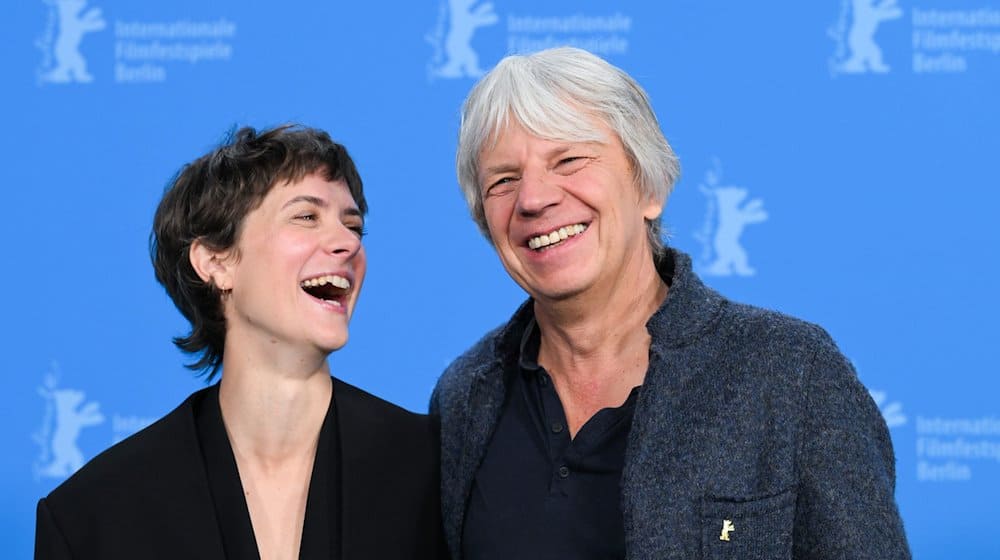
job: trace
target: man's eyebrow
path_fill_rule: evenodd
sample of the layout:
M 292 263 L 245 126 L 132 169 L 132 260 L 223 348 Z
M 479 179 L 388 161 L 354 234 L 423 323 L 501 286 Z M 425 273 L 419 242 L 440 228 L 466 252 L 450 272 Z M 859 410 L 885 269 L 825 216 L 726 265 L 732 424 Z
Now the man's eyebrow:
M 324 199 L 319 197 L 308 195 L 299 195 L 290 200 L 283 205 L 282 209 L 288 208 L 288 207 L 298 203 L 305 202 L 324 208 L 328 205 L 327 201 Z
M 483 170 L 484 174 L 489 175 L 499 174 L 511 172 L 515 172 L 519 170 L 519 166 L 513 164 L 506 163 L 488 167 Z
M 575 147 L 572 145 L 564 145 L 560 146 L 557 146 L 550 150 L 546 155 L 550 158 L 558 156 L 563 154 L 569 151 Z
M 545 158 L 552 159 L 572 150 L 580 144 L 589 145 L 600 144 L 596 142 L 581 142 L 579 143 L 570 143 L 559 145 L 554 147 L 545 154 Z M 519 166 L 509 163 L 503 163 L 493 166 L 487 167 L 482 171 L 486 175 L 492 175 L 519 171 Z

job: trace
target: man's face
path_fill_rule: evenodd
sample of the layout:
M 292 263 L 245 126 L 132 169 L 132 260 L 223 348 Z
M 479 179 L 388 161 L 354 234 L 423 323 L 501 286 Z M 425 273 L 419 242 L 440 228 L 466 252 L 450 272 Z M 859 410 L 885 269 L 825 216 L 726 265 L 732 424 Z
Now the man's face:
M 487 143 L 479 158 L 479 182 L 487 226 L 499 257 L 512 278 L 540 303 L 582 296 L 600 303 L 617 289 L 635 290 L 630 275 L 650 254 L 646 234 L 645 220 L 658 217 L 662 209 L 662 203 L 642 198 L 634 184 L 632 168 L 616 134 L 602 124 L 598 129 L 606 135 L 603 142 L 565 142 L 542 139 L 531 134 L 518 124 L 511 124 L 500 135 L 494 145 Z

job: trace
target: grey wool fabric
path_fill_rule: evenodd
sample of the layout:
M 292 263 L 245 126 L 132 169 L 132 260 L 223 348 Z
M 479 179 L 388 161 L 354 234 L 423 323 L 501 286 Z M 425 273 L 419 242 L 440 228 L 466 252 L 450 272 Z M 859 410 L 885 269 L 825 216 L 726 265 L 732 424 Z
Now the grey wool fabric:
M 910 554 L 894 498 L 895 466 L 889 434 L 878 408 L 828 334 L 817 326 L 778 313 L 728 301 L 696 278 L 688 256 L 673 249 L 657 268 L 670 287 L 665 302 L 646 324 L 651 336 L 648 371 L 640 392 L 628 441 L 622 484 L 627 559 L 909 559 Z M 520 337 L 534 310 L 529 299 L 505 325 L 489 333 L 445 370 L 432 396 L 431 413 L 441 422 L 443 515 L 446 535 L 453 560 L 460 560 L 463 516 L 477 469 L 485 453 L 503 405 L 508 376 L 516 371 Z

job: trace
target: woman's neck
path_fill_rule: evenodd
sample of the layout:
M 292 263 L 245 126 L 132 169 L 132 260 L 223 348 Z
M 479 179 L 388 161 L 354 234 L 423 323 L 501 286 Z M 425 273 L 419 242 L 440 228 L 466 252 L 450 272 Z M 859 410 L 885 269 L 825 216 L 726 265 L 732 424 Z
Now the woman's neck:
M 245 460 L 251 460 L 263 468 L 314 455 L 320 429 L 327 413 L 332 395 L 332 382 L 325 362 L 311 374 L 286 374 L 258 369 L 224 367 L 219 392 L 219 400 L 223 419 L 233 450 Z

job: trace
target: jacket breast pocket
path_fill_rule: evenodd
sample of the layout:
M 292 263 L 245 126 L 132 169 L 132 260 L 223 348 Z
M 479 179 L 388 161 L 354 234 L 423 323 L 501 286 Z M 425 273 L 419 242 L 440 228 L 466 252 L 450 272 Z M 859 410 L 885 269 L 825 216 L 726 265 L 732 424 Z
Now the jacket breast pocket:
M 793 489 L 775 495 L 750 499 L 713 497 L 704 498 L 701 512 L 702 558 L 706 560 L 757 560 L 788 559 L 792 558 L 792 536 L 794 520 L 796 495 Z

